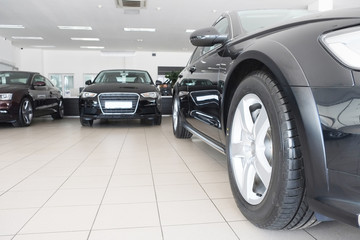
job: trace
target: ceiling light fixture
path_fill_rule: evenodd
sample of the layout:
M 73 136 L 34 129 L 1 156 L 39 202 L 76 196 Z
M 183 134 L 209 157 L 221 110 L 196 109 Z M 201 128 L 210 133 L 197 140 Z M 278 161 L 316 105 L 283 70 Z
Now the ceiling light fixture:
M 195 29 L 186 29 L 186 33 L 191 33 L 195 31 Z
M 124 31 L 131 32 L 154 32 L 157 30 L 154 28 L 124 28 Z
M 31 37 L 17 36 L 12 36 L 12 39 L 19 40 L 43 40 L 43 38 L 41 37 Z
M 23 29 L 26 28 L 22 25 L 14 25 L 0 24 L 0 28 L 5 29 Z
M 80 48 L 85 49 L 103 49 L 106 47 L 102 46 L 80 46 Z
M 34 45 L 30 47 L 39 48 L 54 48 L 57 46 L 47 45 Z
M 88 26 L 58 26 L 59 29 L 64 30 L 92 30 L 92 27 Z
M 100 41 L 100 39 L 98 38 L 78 38 L 72 37 L 71 40 L 76 41 Z

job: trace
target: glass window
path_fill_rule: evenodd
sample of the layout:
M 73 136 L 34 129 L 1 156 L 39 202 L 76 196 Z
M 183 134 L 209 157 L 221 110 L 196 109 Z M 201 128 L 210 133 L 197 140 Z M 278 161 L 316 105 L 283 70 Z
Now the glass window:
M 97 74 L 95 73 L 88 73 L 83 75 L 83 81 L 85 87 L 85 82 L 89 80 L 93 81 L 95 78 Z
M 51 81 L 55 86 L 61 90 L 63 96 L 66 97 L 77 97 L 78 95 L 78 91 L 79 90 L 75 89 L 74 79 L 74 75 L 72 74 L 50 74 L 50 77 L 49 77 Z

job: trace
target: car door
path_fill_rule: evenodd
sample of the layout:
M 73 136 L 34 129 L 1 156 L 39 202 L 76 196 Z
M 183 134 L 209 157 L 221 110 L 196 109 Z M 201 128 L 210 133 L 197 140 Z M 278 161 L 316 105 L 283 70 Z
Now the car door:
M 194 128 L 210 137 L 214 140 L 220 142 L 220 138 L 219 131 L 222 127 L 221 120 L 221 105 L 223 82 L 219 81 L 219 75 L 220 65 L 224 47 L 220 44 L 209 47 L 198 47 L 195 51 L 187 67 L 183 72 L 184 74 L 183 79 L 188 82 L 187 89 L 189 95 L 187 120 Z M 230 36 L 229 18 L 224 17 L 218 20 L 214 26 L 222 36 L 226 34 Z
M 54 85 L 50 80 L 45 77 L 44 77 L 47 88 L 48 93 L 47 94 L 48 96 L 47 101 L 47 105 L 48 107 L 53 109 L 57 109 L 58 103 L 59 105 L 59 100 L 61 97 L 61 91 L 57 88 Z
M 30 93 L 32 97 L 34 102 L 33 101 L 35 113 L 36 117 L 37 116 L 48 114 L 48 110 L 49 100 L 48 102 L 49 96 L 50 98 L 48 88 L 45 81 L 45 77 L 42 76 L 38 74 L 35 74 L 33 78 L 31 84 Z

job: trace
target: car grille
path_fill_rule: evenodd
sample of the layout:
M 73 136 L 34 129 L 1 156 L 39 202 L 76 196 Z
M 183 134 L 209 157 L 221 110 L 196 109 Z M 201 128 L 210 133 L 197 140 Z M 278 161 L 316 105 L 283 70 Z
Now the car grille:
M 105 114 L 133 114 L 136 112 L 138 105 L 139 99 L 139 95 L 136 93 L 101 93 L 98 97 L 102 113 Z

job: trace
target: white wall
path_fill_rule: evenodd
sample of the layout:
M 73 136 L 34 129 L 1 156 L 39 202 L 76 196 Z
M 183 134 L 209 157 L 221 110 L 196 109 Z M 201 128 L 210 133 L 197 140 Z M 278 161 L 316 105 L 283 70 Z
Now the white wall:
M 12 46 L 11 42 L 2 37 L 0 37 L 0 63 L 5 65 L 9 67 L 9 68 L 14 67 L 18 67 L 18 64 L 17 64 L 19 56 L 19 49 L 16 48 Z
M 175 53 L 165 52 L 156 52 L 156 56 L 152 56 L 153 52 L 137 52 L 132 56 L 122 56 L 118 55 L 104 54 L 99 51 L 73 51 L 51 50 L 25 49 L 20 51 L 20 58 L 18 62 L 19 70 L 33 71 L 37 71 L 48 77 L 51 74 L 74 74 L 75 89 L 77 89 L 84 86 L 83 74 L 96 73 L 102 70 L 107 69 L 120 69 L 122 68 L 147 70 L 150 74 L 154 81 L 158 78 L 157 74 L 158 66 L 185 66 L 192 53 L 190 52 L 179 52 Z

